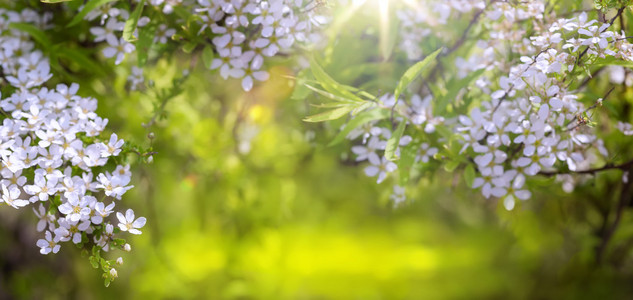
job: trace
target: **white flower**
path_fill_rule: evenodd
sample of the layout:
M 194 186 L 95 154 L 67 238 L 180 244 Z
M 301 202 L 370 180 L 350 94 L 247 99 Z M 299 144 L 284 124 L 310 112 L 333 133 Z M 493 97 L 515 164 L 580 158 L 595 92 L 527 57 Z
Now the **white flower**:
M 519 175 L 514 178 L 511 185 L 504 182 L 501 186 L 496 186 L 497 191 L 495 196 L 499 197 L 503 197 L 503 202 L 504 206 L 508 211 L 512 210 L 515 206 L 515 199 L 526 200 L 531 197 L 531 192 L 525 189 L 521 189 L 523 186 L 525 181 L 525 177 Z M 517 172 L 512 172 L 510 176 L 513 176 Z
M 481 171 L 481 176 L 474 179 L 472 188 L 477 188 L 482 187 L 482 194 L 485 198 L 489 198 L 493 193 L 493 182 L 494 178 L 503 175 L 503 168 L 488 168 Z
M 264 71 L 260 71 L 251 64 L 247 67 L 243 69 L 235 69 L 234 77 L 243 77 L 242 82 L 242 88 L 247 92 L 251 90 L 253 86 L 255 79 L 259 81 L 263 81 L 268 80 L 269 76 L 268 72 Z
M 42 204 L 41 203 L 36 211 L 34 207 L 33 210 L 35 214 L 38 218 L 39 220 L 37 226 L 37 231 L 40 232 L 44 230 L 48 224 L 52 224 L 55 220 L 55 216 L 52 215 L 48 213 Z
M 387 174 L 392 172 L 397 169 L 397 165 L 394 163 L 388 160 L 384 157 L 381 159 L 376 158 L 378 157 L 370 156 L 368 161 L 372 164 L 364 169 L 365 174 L 370 177 L 377 176 L 377 183 L 381 183 L 386 178 Z
M 106 39 L 110 47 L 106 47 L 103 51 L 104 56 L 107 58 L 115 57 L 115 64 L 117 65 L 121 63 L 124 58 L 126 53 L 130 53 L 135 50 L 135 46 L 132 44 L 126 41 L 122 38 L 118 39 L 108 36 Z
M 439 150 L 435 147 L 429 147 L 431 146 L 427 143 L 422 143 L 420 146 L 419 152 L 415 160 L 416 162 L 421 161 L 425 163 L 429 162 L 429 158 L 433 157 L 434 155 L 438 153 Z
M 166 43 L 168 38 L 170 38 L 176 33 L 175 29 L 169 28 L 168 29 L 166 24 L 160 24 L 158 28 L 154 38 L 154 42 L 156 43 L 157 42 L 162 44 Z
M 378 160 L 380 158 L 376 152 L 378 150 L 384 150 L 386 146 L 386 141 L 381 141 L 375 136 L 370 138 L 366 146 L 358 145 L 360 146 L 352 146 L 351 151 L 357 155 L 356 161 L 361 161 L 369 159 L 373 157 L 374 160 Z
M 17 185 L 11 185 L 8 189 L 3 183 L 2 188 L 2 200 L 0 203 L 3 202 L 12 207 L 17 209 L 21 207 L 23 207 L 29 204 L 29 201 L 21 199 L 19 199 L 20 194 L 21 194 L 20 190 Z
M 139 229 L 145 225 L 146 221 L 145 217 L 139 217 L 137 220 L 132 209 L 128 209 L 126 212 L 125 217 L 122 213 L 118 212 L 116 216 L 120 223 L 118 224 L 119 228 L 123 231 L 127 231 L 133 234 L 140 234 L 142 233 Z
M 115 18 L 110 18 L 106 24 L 105 27 L 101 26 L 91 28 L 90 31 L 95 36 L 94 41 L 97 42 L 105 41 L 109 38 L 112 39 L 116 39 L 115 31 L 122 31 L 124 27 L 125 23 L 117 21 Z
M 77 193 L 70 193 L 66 202 L 59 206 L 58 209 L 61 213 L 65 215 L 68 220 L 72 222 L 76 222 L 87 219 L 89 216 L 91 211 L 89 207 L 89 203 L 86 197 L 79 199 Z
M 107 145 L 102 143 L 99 145 L 102 145 L 101 156 L 104 157 L 114 156 L 118 156 L 121 151 L 121 147 L 123 146 L 124 142 L 121 138 L 119 141 L 117 135 L 113 132 Z
M 60 242 L 60 238 L 56 236 L 53 239 L 51 232 L 46 230 L 45 235 L 45 239 L 40 239 L 36 242 L 37 246 L 41 248 L 40 253 L 45 255 L 51 253 L 51 252 L 56 253 L 59 251 L 60 247 L 61 246 L 57 244 Z
M 133 65 L 131 74 L 129 75 L 127 79 L 130 84 L 130 89 L 132 90 L 136 90 L 140 89 L 143 85 L 145 81 L 145 79 L 143 75 L 143 69 L 140 68 L 136 66 L 134 66 Z
M 30 200 L 31 202 L 42 201 L 48 201 L 49 196 L 53 195 L 57 193 L 57 183 L 58 181 L 56 177 L 53 177 L 47 181 L 45 177 L 41 174 L 35 174 L 34 183 L 33 185 L 26 185 L 24 188 L 25 192 L 30 195 L 33 195 Z
M 406 196 L 405 194 L 406 190 L 405 188 L 398 185 L 394 185 L 393 188 L 393 192 L 390 197 L 393 201 L 394 202 L 394 206 L 398 206 L 406 200 Z

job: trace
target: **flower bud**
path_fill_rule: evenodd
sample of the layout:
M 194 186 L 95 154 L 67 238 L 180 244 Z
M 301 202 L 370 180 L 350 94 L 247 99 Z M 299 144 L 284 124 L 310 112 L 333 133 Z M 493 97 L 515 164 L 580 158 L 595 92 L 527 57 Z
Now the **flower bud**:
M 116 262 L 118 265 L 122 265 L 123 263 L 123 261 L 122 257 L 118 257 L 120 258 L 117 258 Z
M 110 269 L 110 274 L 113 278 L 117 278 L 118 276 L 118 274 L 115 268 L 111 268 L 113 269 Z
M 129 252 L 131 251 L 131 247 L 130 244 L 128 244 L 126 243 L 123 248 L 124 251 Z

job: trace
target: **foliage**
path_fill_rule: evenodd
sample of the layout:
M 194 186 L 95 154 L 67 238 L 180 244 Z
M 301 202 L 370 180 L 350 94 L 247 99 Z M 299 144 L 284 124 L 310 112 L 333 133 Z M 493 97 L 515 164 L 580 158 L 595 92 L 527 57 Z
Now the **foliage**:
M 280 1 L 285 21 L 293 14 L 313 25 L 288 47 L 253 46 L 266 35 L 265 24 L 251 24 L 262 12 L 245 12 L 248 25 L 229 26 L 240 11 L 214 5 L 219 1 L 88 1 L 29 1 L 1 5 L 11 11 L 23 11 L 21 19 L 41 15 L 42 22 L 9 22 L 9 30 L 42 54 L 53 76 L 41 86 L 52 90 L 60 83 L 79 83 L 77 94 L 98 100 L 95 113 L 110 120 L 103 136 L 77 136 L 84 144 L 107 143 L 111 131 L 126 140 L 120 155 L 93 170 L 96 174 L 129 163 L 133 188 L 118 203 L 148 217 L 142 236 L 110 239 L 110 247 L 125 249 L 128 240 L 135 251 L 114 256 L 92 241 L 106 229 L 102 225 L 81 236 L 78 248 L 66 243 L 57 255 L 40 256 L 32 215 L 0 208 L 1 263 L 0 298 L 65 298 L 308 299 L 581 298 L 626 299 L 629 295 L 633 254 L 631 148 L 632 48 L 625 33 L 633 30 L 628 2 L 618 1 L 335 1 Z M 0 86 L 2 99 L 32 89 L 6 79 Z M 46 212 L 63 219 L 59 207 L 69 199 L 62 194 L 51 198 Z M 266 50 L 262 63 L 247 55 L 247 63 L 231 61 L 246 52 Z M 270 21 L 288 32 L 300 25 L 283 25 Z M 30 185 L 36 171 L 23 171 Z M 260 9 L 276 3 L 255 1 Z

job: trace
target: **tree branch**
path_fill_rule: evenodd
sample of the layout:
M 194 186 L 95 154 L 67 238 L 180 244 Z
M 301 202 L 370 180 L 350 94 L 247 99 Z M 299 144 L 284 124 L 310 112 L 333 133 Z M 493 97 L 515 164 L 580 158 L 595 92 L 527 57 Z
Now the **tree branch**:
M 428 78 L 434 78 L 439 70 L 440 63 L 439 60 L 440 57 L 447 56 L 461 47 L 466 40 L 470 31 L 479 19 L 480 17 L 492 3 L 496 2 L 498 0 L 491 0 L 485 7 L 474 14 L 465 30 L 463 32 L 460 38 L 449 48 L 444 52 L 440 53 L 437 58 L 438 62 L 434 68 L 431 71 Z
M 607 163 L 605 166 L 598 168 L 591 169 L 578 171 L 553 171 L 549 172 L 545 171 L 537 173 L 540 175 L 547 176 L 552 176 L 566 174 L 594 174 L 602 171 L 616 169 L 625 170 L 629 170 L 633 165 L 633 160 L 631 160 L 621 164 L 615 165 L 611 163 Z
M 462 35 L 458 41 L 450 48 L 448 50 L 444 55 L 447 55 L 453 52 L 459 48 L 465 41 L 466 40 L 471 29 L 473 27 L 480 17 L 485 11 L 494 1 L 489 2 L 484 8 L 477 12 L 470 21 L 467 27 L 463 32 Z

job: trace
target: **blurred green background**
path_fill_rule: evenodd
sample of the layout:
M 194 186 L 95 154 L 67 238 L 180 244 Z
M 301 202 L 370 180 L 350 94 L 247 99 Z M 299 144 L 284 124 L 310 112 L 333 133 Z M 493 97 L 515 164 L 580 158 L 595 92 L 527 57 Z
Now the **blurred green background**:
M 205 70 L 196 69 L 184 83 L 184 92 L 167 104 L 168 117 L 153 126 L 155 156 L 153 164 L 133 163 L 134 187 L 117 206 L 132 208 L 149 219 L 142 236 L 130 236 L 132 253 L 111 252 L 112 259 L 122 255 L 126 263 L 118 268 L 119 279 L 106 289 L 98 273 L 77 250 L 67 243 L 57 255 L 40 256 L 35 246 L 34 219 L 27 211 L 17 220 L 4 219 L 0 251 L 4 260 L 3 287 L 18 299 L 434 299 L 604 299 L 628 299 L 633 289 L 630 257 L 620 266 L 594 264 L 593 249 L 597 242 L 590 225 L 564 211 L 587 200 L 563 193 L 552 181 L 547 193 L 537 194 L 519 210 L 507 213 L 493 200 L 482 199 L 477 191 L 470 190 L 457 175 L 441 173 L 421 179 L 403 206 L 395 208 L 389 198 L 391 190 L 362 175 L 362 168 L 345 163 L 346 146 L 324 147 L 329 138 L 321 126 L 300 122 L 307 109 L 302 101 L 286 99 L 292 90 L 292 82 L 283 76 L 289 70 L 279 67 L 272 69 L 273 78 L 248 95 L 235 94 L 239 83 L 216 84 L 209 90 L 208 83 L 220 80 Z M 126 93 L 123 73 L 112 83 L 94 82 L 91 88 L 101 95 L 99 113 L 110 118 L 109 129 L 130 141 L 148 143 L 147 130 L 140 125 L 152 116 L 151 93 Z M 148 78 L 159 78 L 155 86 L 168 86 L 183 62 L 164 59 L 148 71 Z M 631 214 L 625 214 L 624 228 L 617 233 L 628 239 L 632 234 Z M 250 152 L 243 144 L 254 129 L 258 132 L 250 141 Z
M 125 262 L 118 270 L 119 278 L 106 289 L 100 276 L 73 245 L 63 244 L 60 254 L 41 256 L 36 246 L 35 217 L 25 210 L 19 215 L 11 211 L 0 211 L 0 297 L 25 299 L 633 299 L 633 216 L 628 208 L 609 247 L 605 264 L 595 263 L 595 248 L 599 243 L 597 231 L 614 202 L 612 192 L 620 174 L 607 172 L 571 194 L 565 194 L 553 179 L 540 179 L 532 198 L 510 213 L 494 200 L 483 199 L 478 191 L 468 188 L 458 173 L 428 171 L 407 190 L 408 201 L 395 209 L 390 199 L 390 180 L 378 186 L 349 156 L 349 144 L 326 147 L 339 124 L 307 124 L 300 120 L 314 111 L 308 104 L 318 102 L 315 98 L 300 99 L 290 77 L 297 75 L 283 62 L 271 69 L 271 79 L 244 95 L 237 81 L 225 81 L 197 63 L 180 87 L 184 92 L 169 100 L 158 122 L 148 129 L 141 126 L 150 120 L 158 104 L 152 90 L 169 87 L 191 61 L 186 54 L 153 60 L 145 75 L 156 87 L 130 93 L 126 87 L 127 67 L 116 68 L 107 77 L 81 76 L 81 66 L 74 77 L 60 77 L 81 82 L 81 95 L 91 95 L 99 99 L 99 114 L 110 119 L 108 130 L 133 143 L 153 147 L 157 153 L 152 164 L 132 162 L 134 188 L 116 205 L 120 209 L 130 207 L 149 220 L 141 236 L 129 236 L 132 253 L 113 252 L 111 258 L 122 256 Z M 334 30 L 350 36 L 323 51 L 329 73 L 342 82 L 362 87 L 375 95 L 391 89 L 407 64 L 397 59 L 381 61 L 378 30 L 369 25 L 378 18 L 371 9 L 354 15 L 353 28 L 335 22 Z M 616 91 L 625 104 L 631 102 L 631 88 L 622 87 Z M 468 19 L 454 23 L 456 30 L 467 25 Z M 156 136 L 152 141 L 146 136 L 151 132 Z

